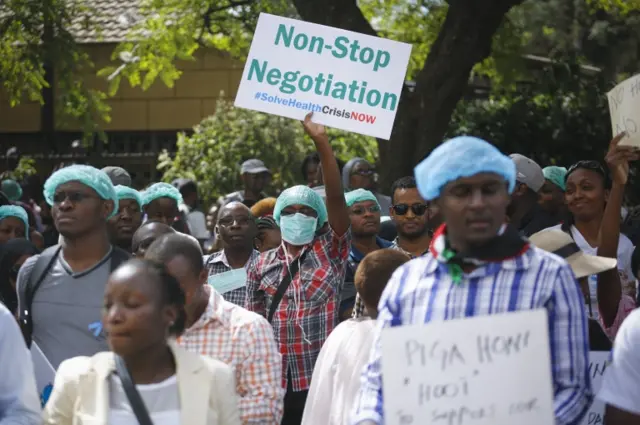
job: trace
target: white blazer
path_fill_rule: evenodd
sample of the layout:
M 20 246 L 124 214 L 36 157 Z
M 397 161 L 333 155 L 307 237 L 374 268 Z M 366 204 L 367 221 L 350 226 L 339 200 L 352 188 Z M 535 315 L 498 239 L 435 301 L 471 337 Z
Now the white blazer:
M 109 409 L 109 377 L 115 370 L 114 354 L 110 352 L 102 352 L 90 357 L 77 357 L 64 361 L 57 371 L 52 392 L 43 412 L 43 424 L 48 425 L 107 425 Z M 180 425 L 241 425 L 236 391 L 228 390 L 236 387 L 233 370 L 222 362 L 186 351 L 172 341 L 169 344 L 175 358 L 180 404 Z

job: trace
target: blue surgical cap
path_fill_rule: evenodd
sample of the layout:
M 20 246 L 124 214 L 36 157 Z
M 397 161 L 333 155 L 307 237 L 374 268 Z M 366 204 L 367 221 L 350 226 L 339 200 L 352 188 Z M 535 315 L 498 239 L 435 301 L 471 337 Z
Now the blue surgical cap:
M 380 206 L 378 201 L 374 194 L 368 190 L 360 189 L 355 190 L 345 194 L 345 199 L 347 207 L 351 207 L 353 204 L 361 202 L 371 201 L 376 203 L 376 205 Z
M 53 205 L 53 201 L 55 193 L 58 187 L 69 182 L 76 181 L 91 188 L 104 200 L 110 200 L 114 202 L 114 208 L 108 218 L 110 218 L 117 214 L 118 208 L 118 199 L 113 185 L 107 174 L 100 170 L 91 166 L 83 165 L 72 165 L 63 168 L 53 173 L 45 182 L 43 192 L 45 199 L 49 205 Z
M 12 217 L 16 218 L 20 220 L 24 223 L 25 229 L 25 237 L 28 241 L 29 237 L 29 226 L 28 217 L 27 213 L 23 207 L 14 205 L 5 205 L 0 207 L 0 221 L 4 220 L 5 218 Z
M 562 191 L 566 191 L 566 187 L 565 178 L 567 173 L 567 169 L 563 167 L 554 166 L 550 166 L 543 169 L 543 174 L 546 179 L 550 181 L 559 187 Z
M 155 200 L 160 198 L 167 197 L 173 199 L 178 205 L 182 204 L 183 200 L 182 196 L 178 189 L 171 185 L 167 183 L 155 183 L 142 192 L 142 201 L 144 206 L 148 205 Z
M 143 204 L 141 195 L 138 191 L 130 187 L 121 185 L 117 185 L 115 188 L 118 200 L 130 199 L 135 200 L 138 204 L 141 210 Z
M 274 209 L 274 218 L 279 227 L 280 225 L 281 212 L 286 208 L 293 205 L 304 205 L 316 211 L 318 220 L 317 221 L 317 229 L 320 229 L 327 221 L 328 213 L 325 205 L 319 194 L 315 191 L 306 186 L 298 185 L 284 190 L 277 199 Z
M 509 193 L 513 192 L 515 185 L 516 167 L 512 160 L 507 156 L 501 153 L 496 147 L 481 139 L 469 136 L 463 136 L 454 138 L 445 142 L 432 151 L 430 155 L 416 166 L 414 170 L 418 190 L 425 200 L 430 201 L 439 197 L 444 186 L 460 178 L 469 177 L 482 173 L 493 173 L 503 177 L 508 184 Z

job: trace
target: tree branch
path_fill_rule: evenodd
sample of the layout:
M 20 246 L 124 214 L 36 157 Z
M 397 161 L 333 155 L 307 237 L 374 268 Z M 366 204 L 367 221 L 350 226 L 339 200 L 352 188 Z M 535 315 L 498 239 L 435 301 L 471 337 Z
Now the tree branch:
M 356 0 L 292 0 L 299 14 L 305 21 L 339 28 L 374 36 L 379 36 L 375 30 L 364 16 L 357 5 Z

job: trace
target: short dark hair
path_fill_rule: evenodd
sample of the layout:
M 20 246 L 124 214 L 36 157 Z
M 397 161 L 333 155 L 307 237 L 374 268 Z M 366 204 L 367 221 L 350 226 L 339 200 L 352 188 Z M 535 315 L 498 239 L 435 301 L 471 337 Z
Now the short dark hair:
M 185 257 L 195 274 L 199 273 L 204 269 L 203 253 L 198 242 L 190 236 L 178 233 L 164 234 L 157 239 L 150 245 L 145 254 L 145 259 L 164 264 L 179 256 Z
M 406 176 L 399 179 L 394 182 L 391 189 L 391 193 L 392 203 L 395 203 L 394 199 L 396 191 L 402 189 L 412 189 L 417 188 L 415 177 L 411 176 Z
M 181 187 L 179 189 L 180 193 L 184 196 L 188 195 L 192 193 L 198 193 L 198 191 L 197 184 L 193 181 L 189 181 Z
M 181 335 L 184 331 L 186 326 L 186 312 L 185 307 L 186 299 L 185 294 L 176 278 L 169 274 L 167 270 L 163 264 L 145 259 L 132 259 L 122 266 L 129 264 L 142 269 L 156 275 L 160 284 L 160 288 L 162 293 L 162 302 L 166 305 L 176 306 L 178 313 L 178 317 L 169 329 L 170 335 L 177 337 Z
M 316 152 L 315 152 L 308 155 L 303 159 L 301 167 L 301 172 L 304 180 L 306 181 L 308 177 L 307 172 L 307 168 L 310 163 L 320 164 L 320 158 L 318 153 Z
M 409 256 L 401 251 L 394 249 L 381 249 L 368 254 L 360 263 L 355 273 L 354 282 L 357 291 L 366 306 L 371 307 L 377 306 L 383 291 L 392 275 L 400 266 L 410 260 Z

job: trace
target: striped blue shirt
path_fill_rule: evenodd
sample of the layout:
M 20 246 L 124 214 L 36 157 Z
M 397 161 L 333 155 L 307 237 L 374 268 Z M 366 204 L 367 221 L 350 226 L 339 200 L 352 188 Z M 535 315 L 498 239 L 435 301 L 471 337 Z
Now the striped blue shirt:
M 384 423 L 381 364 L 381 331 L 387 327 L 427 323 L 438 321 L 541 308 L 547 309 L 548 317 L 556 425 L 577 424 L 585 414 L 593 398 L 588 369 L 588 324 L 582 295 L 573 273 L 567 263 L 559 257 L 536 248 L 532 247 L 521 256 L 499 263 L 488 263 L 465 275 L 461 284 L 454 284 L 445 266 L 429 254 L 411 261 L 395 272 L 381 297 L 373 347 L 368 364 L 361 377 L 361 387 L 352 418 L 353 425 L 370 420 L 380 425 Z

